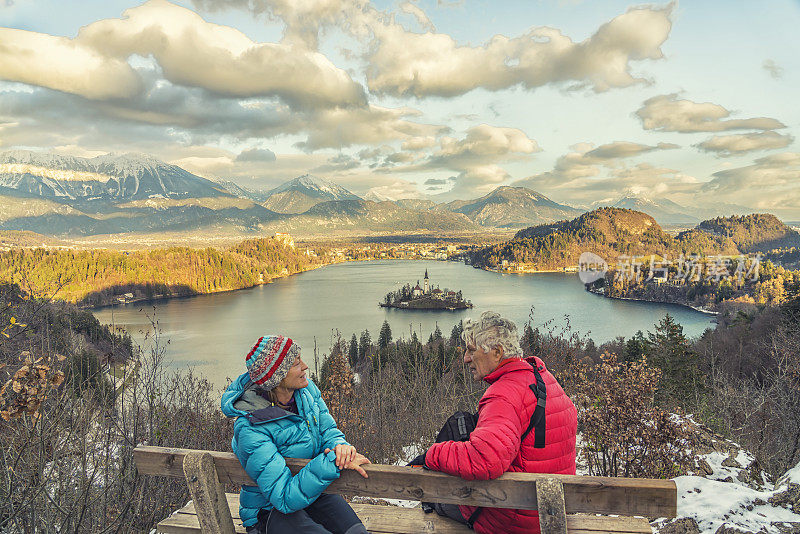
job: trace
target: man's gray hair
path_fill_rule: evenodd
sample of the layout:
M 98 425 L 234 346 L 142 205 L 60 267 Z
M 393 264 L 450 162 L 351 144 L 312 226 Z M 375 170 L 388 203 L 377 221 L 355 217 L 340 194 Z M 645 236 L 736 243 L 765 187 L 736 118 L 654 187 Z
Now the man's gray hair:
M 516 326 L 513 321 L 502 317 L 497 312 L 487 311 L 481 314 L 479 321 L 475 322 L 469 319 L 465 320 L 461 337 L 467 344 L 482 348 L 486 353 L 499 345 L 503 347 L 504 354 L 502 359 L 513 358 L 521 358 L 523 354 L 520 344 Z

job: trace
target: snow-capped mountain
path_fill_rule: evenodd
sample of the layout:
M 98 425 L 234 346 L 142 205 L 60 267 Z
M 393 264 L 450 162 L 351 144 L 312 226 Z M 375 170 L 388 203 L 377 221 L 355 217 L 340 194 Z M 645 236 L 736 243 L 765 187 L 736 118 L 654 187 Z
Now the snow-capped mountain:
M 629 209 L 646 213 L 651 216 L 662 225 L 693 226 L 703 220 L 721 216 L 745 215 L 756 211 L 742 205 L 709 202 L 705 201 L 700 205 L 685 205 L 679 204 L 667 198 L 650 198 L 639 195 L 627 195 L 616 201 L 599 201 L 591 204 L 591 209 L 606 206 Z
M 639 197 L 627 196 L 614 203 L 612 207 L 629 209 L 645 213 L 653 217 L 659 224 L 666 225 L 693 225 L 699 222 L 700 218 L 690 213 L 692 210 L 665 198 L 654 200 L 643 197 Z
M 459 200 L 444 204 L 437 208 L 464 214 L 475 222 L 483 226 L 500 227 L 525 227 L 540 224 L 550 223 L 565 219 L 572 219 L 584 211 L 568 206 L 557 203 L 535 191 L 523 187 L 501 186 L 490 193 L 480 198 L 466 201 Z
M 373 190 L 369 190 L 364 196 L 364 200 L 367 200 L 376 202 L 395 201 L 395 199 L 383 194 Z
M 257 203 L 262 203 L 268 198 L 269 194 L 268 192 L 263 190 L 250 188 L 239 184 L 230 180 L 220 179 L 213 180 L 223 187 L 234 196 L 251 200 Z
M 177 166 L 168 164 L 150 156 L 137 154 L 107 155 L 90 158 L 85 158 L 18 150 L 0 153 L 0 186 L 39 197 L 67 201 L 101 201 L 122 202 L 157 197 L 176 199 L 208 197 L 231 196 L 225 189 L 210 181 L 195 175 Z
M 361 198 L 346 189 L 330 181 L 307 174 L 296 178 L 277 187 L 268 192 L 268 197 L 262 205 L 273 211 L 281 213 L 303 213 L 320 202 L 344 200 L 355 200 Z

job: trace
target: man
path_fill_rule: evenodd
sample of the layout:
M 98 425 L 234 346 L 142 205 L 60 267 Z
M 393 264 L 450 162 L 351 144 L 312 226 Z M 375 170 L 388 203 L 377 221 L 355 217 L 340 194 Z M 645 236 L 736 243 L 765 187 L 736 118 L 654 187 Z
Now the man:
M 526 472 L 575 474 L 577 417 L 575 406 L 539 358 L 523 359 L 516 326 L 496 313 L 487 311 L 482 314 L 479 322 L 466 321 L 462 337 L 466 344 L 464 359 L 475 380 L 483 380 L 490 384 L 479 402 L 477 424 L 467 441 L 447 441 L 435 444 L 424 454 L 425 467 L 467 479 L 494 479 L 506 472 Z M 540 533 L 537 511 L 446 505 L 436 505 L 448 516 L 473 527 L 478 533 Z M 544 404 L 544 422 L 534 430 L 532 420 L 537 404 L 537 374 L 532 365 L 537 365 L 538 375 L 546 388 L 546 400 Z

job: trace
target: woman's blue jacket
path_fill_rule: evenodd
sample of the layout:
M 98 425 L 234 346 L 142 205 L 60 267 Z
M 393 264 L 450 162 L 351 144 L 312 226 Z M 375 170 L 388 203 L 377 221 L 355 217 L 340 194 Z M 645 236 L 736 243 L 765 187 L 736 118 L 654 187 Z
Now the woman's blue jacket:
M 242 487 L 240 494 L 240 516 L 245 527 L 257 524 L 257 515 L 260 509 L 276 509 L 284 513 L 290 513 L 304 508 L 315 501 L 331 482 L 339 477 L 339 470 L 335 464 L 334 446 L 347 443 L 330 414 L 317 386 L 310 381 L 307 387 L 295 390 L 294 397 L 299 414 L 286 411 L 257 394 L 248 373 L 244 373 L 229 386 L 222 397 L 221 408 L 226 416 L 235 418 L 232 448 L 246 472 L 259 485 Z M 312 460 L 293 477 L 283 457 L 303 458 Z M 326 455 L 322 452 L 327 448 L 332 450 Z

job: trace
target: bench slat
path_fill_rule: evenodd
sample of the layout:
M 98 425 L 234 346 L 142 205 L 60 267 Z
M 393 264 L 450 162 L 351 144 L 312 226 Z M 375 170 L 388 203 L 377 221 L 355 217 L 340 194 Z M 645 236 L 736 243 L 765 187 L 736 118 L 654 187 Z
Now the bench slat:
M 597 477 L 525 473 L 506 473 L 497 479 L 468 481 L 452 476 L 415 467 L 393 466 L 373 464 L 364 466 L 370 478 L 365 479 L 352 470 L 344 470 L 340 477 L 329 486 L 327 492 L 353 494 L 369 497 L 390 498 L 482 506 L 524 509 L 537 509 L 536 492 L 532 491 L 531 483 L 549 477 L 558 479 L 564 486 L 566 513 L 596 513 L 651 517 L 675 517 L 677 513 L 677 491 L 675 483 L 669 480 Z M 183 478 L 182 463 L 189 450 L 146 446 L 140 446 L 133 451 L 139 473 Z M 233 453 L 208 451 L 214 459 L 220 481 L 224 483 L 255 485 L 246 473 Z M 298 472 L 309 460 L 287 459 L 287 464 L 294 474 Z
M 471 531 L 465 526 L 434 514 L 425 514 L 420 507 L 410 508 L 353 503 L 351 506 L 364 523 L 368 530 L 377 534 L 391 533 L 400 534 L 434 533 L 439 534 L 467 534 Z M 648 522 L 643 518 L 596 516 L 579 514 L 566 516 L 568 534 L 598 534 L 611 532 L 621 534 L 651 534 L 652 530 Z M 158 534 L 183 534 L 200 532 L 199 522 L 194 514 L 194 506 L 191 502 L 174 514 L 160 523 L 157 530 Z M 237 534 L 246 532 L 238 516 L 238 494 L 226 494 Z
M 157 534 L 196 534 L 201 533 L 198 517 L 194 514 L 179 513 L 175 513 L 157 524 L 156 530 Z M 234 526 L 236 534 L 246 534 L 246 529 L 238 519 L 234 521 Z

